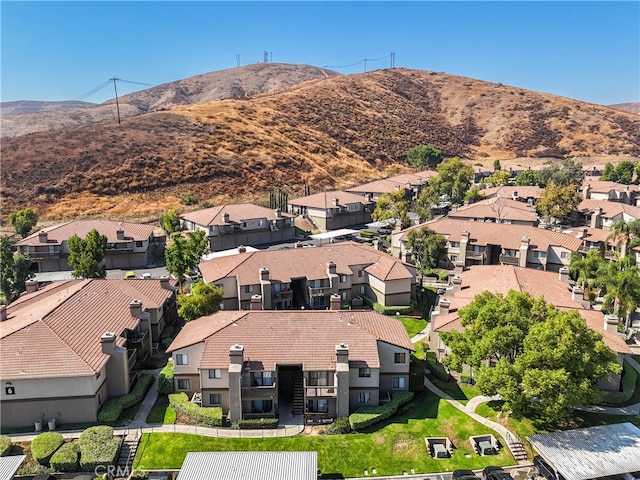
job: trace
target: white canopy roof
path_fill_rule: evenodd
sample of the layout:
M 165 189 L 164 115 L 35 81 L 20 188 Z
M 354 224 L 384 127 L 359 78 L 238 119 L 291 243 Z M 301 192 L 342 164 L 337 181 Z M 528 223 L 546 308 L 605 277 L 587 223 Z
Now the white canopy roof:
M 353 234 L 358 233 L 358 230 L 346 229 L 339 229 L 337 230 L 329 231 L 324 233 L 312 235 L 311 234 L 310 238 L 318 240 L 324 240 L 338 237 Z

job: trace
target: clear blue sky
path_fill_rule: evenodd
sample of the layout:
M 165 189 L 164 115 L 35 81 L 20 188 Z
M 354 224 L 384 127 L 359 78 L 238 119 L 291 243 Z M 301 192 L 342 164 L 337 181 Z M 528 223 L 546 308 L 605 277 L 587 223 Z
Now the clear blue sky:
M 506 2 L 340 2 L 161 2 L 38 2 L 1 0 L 1 100 L 71 100 L 79 98 L 112 77 L 155 85 L 202 73 L 235 67 L 237 54 L 242 65 L 261 61 L 266 50 L 274 62 L 330 66 L 344 74 L 363 72 L 366 57 L 368 70 L 390 66 L 389 58 L 373 61 L 395 51 L 395 66 L 450 73 L 602 104 L 640 102 L 640 1 L 613 2 L 572 1 Z M 84 100 L 99 103 L 113 97 L 113 88 L 106 88 Z M 146 87 L 122 82 L 117 85 L 119 94 L 129 93 Z

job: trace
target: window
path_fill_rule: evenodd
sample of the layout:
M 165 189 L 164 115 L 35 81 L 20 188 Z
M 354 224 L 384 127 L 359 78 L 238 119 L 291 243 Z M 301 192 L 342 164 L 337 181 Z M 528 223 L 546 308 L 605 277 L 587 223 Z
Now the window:
M 138 249 L 139 248 L 143 247 L 143 241 L 135 241 L 135 245 Z
M 395 353 L 394 356 L 394 363 L 406 363 L 406 353 Z
M 249 302 L 243 302 L 241 306 L 241 310 L 251 310 L 251 303 Z
M 370 401 L 370 393 L 368 392 L 360 392 L 359 395 L 359 403 L 362 404 L 368 404 Z
M 308 402 L 308 411 L 315 413 L 328 413 L 328 399 L 310 399 Z
M 220 283 L 217 283 L 213 285 L 218 288 L 225 290 L 224 289 L 224 285 Z
M 103 397 L 102 392 L 99 392 L 98 395 L 98 401 L 99 405 L 102 405 L 103 401 Z
M 359 290 L 358 288 L 359 294 L 364 295 L 365 293 L 365 286 L 363 286 L 365 285 L 359 286 Z
M 186 354 L 176 354 L 176 365 L 188 365 L 188 355 Z
M 272 400 L 252 400 L 251 403 L 251 413 L 270 413 L 272 410 Z
M 341 300 L 344 301 L 348 300 L 348 293 L 347 291 L 343 291 L 339 294 L 341 295 Z
M 364 276 L 364 272 L 361 268 L 361 270 L 358 270 L 357 276 L 359 277 L 363 277 Z
M 458 261 L 458 256 L 456 255 L 451 255 L 450 258 L 451 261 L 454 262 Z
M 452 242 L 449 242 L 451 248 L 459 248 L 460 244 L 459 242 L 455 242 L 451 241 Z
M 245 293 L 253 293 L 254 291 L 254 285 L 246 285 L 245 288 Z
M 222 378 L 221 369 L 209 369 L 209 378 L 212 379 L 218 379 Z
M 393 388 L 398 389 L 406 388 L 405 387 L 405 378 L 403 377 L 393 377 Z
M 210 394 L 210 403 L 211 405 L 218 406 L 222 404 L 222 394 L 218 393 L 214 393 Z
M 331 372 L 325 371 L 309 371 L 308 374 L 308 386 L 326 386 L 334 384 L 330 380 L 330 376 Z
M 371 376 L 371 372 L 369 368 L 359 368 L 359 377 L 369 377 Z
M 534 258 L 545 258 L 546 256 L 546 252 L 538 251 L 533 251 L 533 254 Z
M 565 259 L 569 258 L 569 252 L 565 251 L 564 251 L 562 252 L 561 253 L 561 259 Z
M 251 386 L 273 386 L 272 372 L 268 371 L 263 371 L 261 372 L 251 372 Z
M 347 275 L 340 275 L 340 283 L 347 283 Z
M 178 390 L 189 390 L 190 388 L 190 379 L 186 378 L 181 378 L 177 380 L 177 384 Z

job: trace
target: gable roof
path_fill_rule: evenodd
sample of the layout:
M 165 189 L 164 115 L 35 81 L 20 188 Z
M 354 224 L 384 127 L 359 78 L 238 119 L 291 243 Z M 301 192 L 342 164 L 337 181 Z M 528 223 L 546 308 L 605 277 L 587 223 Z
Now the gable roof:
M 92 375 L 100 370 L 108 358 L 102 351 L 100 337 L 108 330 L 120 335 L 127 329 L 136 329 L 140 321 L 131 315 L 130 302 L 135 299 L 141 300 L 143 308 L 160 308 L 166 299 L 170 298 L 173 292 L 162 287 L 159 280 L 122 280 L 89 279 L 55 282 L 44 290 L 25 295 L 7 308 L 7 320 L 0 323 L 0 378 L 48 378 Z M 117 338 L 117 345 L 124 345 L 124 338 Z
M 229 348 L 237 343 L 244 347 L 244 361 L 250 366 L 259 370 L 275 370 L 276 364 L 303 364 L 305 370 L 322 370 L 335 368 L 335 346 L 344 343 L 348 345 L 350 364 L 376 368 L 380 366 L 377 342 L 380 341 L 412 351 L 413 346 L 401 322 L 394 318 L 382 315 L 372 311 L 341 311 L 337 310 L 309 311 L 290 310 L 282 311 L 260 310 L 221 312 L 189 322 L 178 335 L 167 351 L 173 351 L 204 341 L 204 348 L 199 368 L 229 368 Z
M 445 236 L 450 241 L 461 242 L 462 232 L 466 231 L 470 233 L 469 243 L 479 245 L 500 245 L 505 248 L 514 249 L 519 249 L 523 237 L 529 237 L 530 250 L 537 250 L 546 251 L 550 245 L 560 246 L 572 251 L 576 251 L 582 246 L 582 240 L 573 236 L 532 226 L 468 221 L 445 217 L 408 228 L 399 232 L 401 241 L 407 241 L 409 231 L 427 226 L 432 230 Z
M 125 222 L 104 220 L 76 220 L 44 228 L 17 242 L 15 246 L 35 246 L 44 244 L 40 240 L 40 232 L 47 232 L 47 238 L 46 244 L 53 245 L 60 245 L 74 235 L 83 238 L 93 229 L 97 230 L 100 234 L 106 236 L 108 243 L 139 241 L 147 240 L 152 235 L 155 228 L 153 225 Z M 120 229 L 124 230 L 124 240 L 119 240 L 116 232 Z
M 347 192 L 368 193 L 390 193 L 396 191 L 398 187 L 403 188 L 409 183 L 412 187 L 417 186 L 421 186 L 427 183 L 429 178 L 437 175 L 437 172 L 432 170 L 428 170 L 410 174 L 402 174 L 374 181 L 350 188 L 346 189 Z
M 461 207 L 448 213 L 448 218 L 466 218 L 497 219 L 499 215 L 501 220 L 520 221 L 524 221 L 534 223 L 538 223 L 538 217 L 536 212 L 529 209 L 523 202 L 500 196 L 496 196 L 476 202 L 467 206 Z
M 361 195 L 343 191 L 326 191 L 308 196 L 301 197 L 288 201 L 289 205 L 296 206 L 304 206 L 310 208 L 322 209 L 337 208 L 333 200 L 338 199 L 338 205 L 355 204 L 359 203 L 365 205 L 374 203 Z
M 199 264 L 199 268 L 206 282 L 211 283 L 226 277 L 236 277 L 240 285 L 259 284 L 259 270 L 263 267 L 269 268 L 270 280 L 288 283 L 297 278 L 317 279 L 327 277 L 327 264 L 332 261 L 336 264 L 336 274 L 354 274 L 352 268 L 366 267 L 367 272 L 378 278 L 388 280 L 414 277 L 414 267 L 403 263 L 400 259 L 395 259 L 383 252 L 352 242 L 343 242 L 312 248 L 298 248 L 287 250 L 265 250 L 253 252 L 247 252 L 206 261 Z
M 537 186 L 518 186 L 505 185 L 501 186 L 486 188 L 478 192 L 487 197 L 493 197 L 498 196 L 511 199 L 514 195 L 519 198 L 532 198 L 539 199 L 543 190 L 543 189 Z
M 631 192 L 636 192 L 640 191 L 640 186 L 633 184 L 627 185 L 611 181 L 606 181 L 592 178 L 587 176 L 583 182 L 583 188 L 588 186 L 591 193 L 608 193 L 612 191 L 620 192 L 621 193 L 626 191 Z
M 640 219 L 640 207 L 626 204 L 619 202 L 615 202 L 603 200 L 586 199 L 586 200 L 581 201 L 577 208 L 580 211 L 584 214 L 590 214 L 599 208 L 601 217 L 606 218 L 612 218 L 621 215 L 623 213 L 635 219 Z
M 269 220 L 275 220 L 279 218 L 286 217 L 290 218 L 295 216 L 282 212 L 280 213 L 280 217 L 276 216 L 276 211 L 272 209 L 252 204 L 244 203 L 242 204 L 233 204 L 218 206 L 191 212 L 180 215 L 182 219 L 192 222 L 198 225 L 205 226 L 222 225 L 234 223 L 239 224 L 246 220 L 263 218 Z M 229 215 L 229 222 L 225 223 L 223 217 L 225 213 Z

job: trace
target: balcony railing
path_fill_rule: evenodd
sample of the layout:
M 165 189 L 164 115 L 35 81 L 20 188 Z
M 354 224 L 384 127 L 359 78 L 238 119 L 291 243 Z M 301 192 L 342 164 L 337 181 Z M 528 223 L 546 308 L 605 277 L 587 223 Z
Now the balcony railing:
M 309 287 L 308 286 L 309 296 L 313 297 L 322 296 L 326 296 L 331 294 L 332 288 L 330 287 L 321 287 L 317 288 Z
M 126 345 L 127 343 L 127 347 L 136 347 L 141 346 L 148 342 L 149 338 L 149 332 L 145 331 L 144 333 L 140 334 L 136 332 L 132 332 L 128 334 Z
M 52 251 L 30 251 L 26 254 L 32 259 L 43 259 L 59 257 L 61 253 L 61 249 L 56 249 Z
M 314 387 L 310 387 L 306 386 L 306 397 L 337 397 L 337 388 L 333 386 Z
M 324 424 L 331 423 L 335 420 L 336 416 L 335 414 L 323 413 L 317 413 L 309 412 L 304 414 L 305 424 Z
M 293 294 L 294 293 L 290 290 L 288 291 L 284 291 L 276 293 L 273 294 L 273 298 L 276 299 L 287 300 L 292 298 Z
M 276 412 L 254 413 L 247 412 L 243 412 L 242 415 L 243 419 L 249 419 L 270 418 L 275 418 L 276 416 Z
M 135 349 L 129 349 L 128 352 L 128 362 L 129 370 L 133 369 L 136 362 L 137 354 L 137 350 Z
M 274 382 L 273 385 L 265 386 L 242 386 L 242 399 L 265 398 L 273 396 L 277 390 L 276 389 L 276 382 Z
M 500 255 L 499 257 L 499 261 L 501 264 L 518 266 L 519 264 L 519 258 L 514 256 L 506 255 Z
M 467 250 L 466 253 L 466 257 L 467 259 L 480 260 L 484 260 L 486 257 L 486 252 L 479 252 L 472 250 Z

